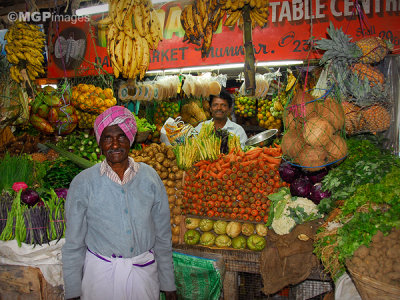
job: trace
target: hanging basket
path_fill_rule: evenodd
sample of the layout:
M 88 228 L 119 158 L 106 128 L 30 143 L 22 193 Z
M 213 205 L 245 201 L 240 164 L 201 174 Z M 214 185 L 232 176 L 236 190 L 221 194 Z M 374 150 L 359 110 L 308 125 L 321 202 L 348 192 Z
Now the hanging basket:
M 372 300 L 379 299 L 392 300 L 396 300 L 400 299 L 400 289 L 399 287 L 382 282 L 376 280 L 370 277 L 362 275 L 351 269 L 348 265 L 347 268 L 349 270 L 352 279 L 360 295 L 363 300 Z

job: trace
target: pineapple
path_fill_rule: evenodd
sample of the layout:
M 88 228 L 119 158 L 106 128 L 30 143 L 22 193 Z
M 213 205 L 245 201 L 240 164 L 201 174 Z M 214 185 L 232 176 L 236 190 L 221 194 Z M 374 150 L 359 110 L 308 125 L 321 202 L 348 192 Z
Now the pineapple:
M 383 59 L 393 47 L 390 42 L 383 40 L 378 37 L 366 37 L 356 42 L 356 44 L 361 50 L 363 55 L 360 59 L 360 62 L 367 64 L 377 63 Z
M 374 105 L 362 111 L 360 120 L 361 130 L 364 131 L 375 132 L 379 132 L 384 131 L 388 129 L 390 125 L 391 118 L 390 114 L 387 109 L 386 109 L 380 105 Z
M 351 135 L 357 133 L 359 130 L 359 120 L 360 108 L 357 106 L 349 102 L 345 101 L 341 103 L 344 111 L 345 117 L 345 126 L 346 134 Z
M 371 87 L 378 86 L 383 86 L 384 82 L 384 76 L 382 72 L 381 72 L 377 69 L 367 64 L 359 63 L 355 63 L 351 68 L 352 72 L 356 75 L 357 75 L 359 79 L 364 80 L 366 77 Z

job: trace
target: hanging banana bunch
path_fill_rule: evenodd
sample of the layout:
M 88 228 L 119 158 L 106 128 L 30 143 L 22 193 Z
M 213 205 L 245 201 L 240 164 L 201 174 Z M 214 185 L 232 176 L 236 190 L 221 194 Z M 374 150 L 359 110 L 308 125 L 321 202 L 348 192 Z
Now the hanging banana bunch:
M 258 27 L 262 28 L 266 25 L 268 21 L 269 11 L 269 0 L 220 0 L 221 8 L 226 11 L 228 17 L 227 18 L 224 23 L 225 26 L 235 26 L 239 20 L 239 25 L 243 24 L 243 18 L 241 12 L 245 5 L 250 5 L 250 16 L 252 24 L 252 28 Z
M 219 5 L 217 0 L 195 0 L 192 4 L 185 7 L 181 14 L 180 18 L 182 26 L 185 31 L 185 35 L 183 41 L 188 41 L 201 47 L 202 57 L 205 57 L 208 53 L 212 40 L 213 34 L 217 29 L 224 15 L 224 12 Z
M 109 0 L 109 19 L 103 22 L 110 22 L 107 37 L 107 50 L 113 66 L 113 70 L 115 77 L 119 77 L 121 73 L 124 78 L 129 78 L 134 79 L 138 76 L 142 80 L 148 68 L 150 59 L 150 50 L 156 49 L 160 40 L 162 40 L 163 36 L 161 24 L 156 11 L 152 8 L 152 4 L 150 0 Z
M 7 43 L 5 46 L 7 60 L 11 63 L 10 72 L 11 78 L 18 83 L 24 80 L 21 71 L 26 69 L 26 73 L 30 80 L 34 80 L 41 74 L 46 74 L 43 65 L 44 61 L 43 50 L 45 43 L 45 34 L 41 32 L 38 26 L 17 21 L 11 26 L 5 35 L 5 39 Z
M 183 41 L 187 41 L 196 45 L 201 46 L 202 57 L 205 57 L 208 53 L 212 40 L 213 34 L 217 29 L 225 14 L 228 15 L 224 23 L 225 26 L 235 26 L 239 20 L 239 25 L 243 24 L 242 10 L 246 4 L 250 6 L 250 15 L 253 29 L 257 26 L 264 27 L 268 21 L 269 11 L 269 0 L 194 0 L 193 3 L 185 7 L 181 14 L 181 22 L 182 26 L 185 31 L 185 35 Z

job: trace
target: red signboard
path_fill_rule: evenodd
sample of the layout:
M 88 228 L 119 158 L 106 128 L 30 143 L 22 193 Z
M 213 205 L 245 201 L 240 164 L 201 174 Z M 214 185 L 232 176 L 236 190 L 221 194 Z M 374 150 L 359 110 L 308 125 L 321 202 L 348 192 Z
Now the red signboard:
M 391 40 L 395 48 L 399 49 L 400 37 L 400 0 L 361 0 L 364 14 L 358 15 L 354 0 L 270 0 L 269 5 L 270 14 L 267 26 L 261 29 L 257 27 L 253 31 L 253 42 L 256 61 L 275 61 L 320 58 L 321 54 L 314 51 L 309 51 L 311 38 L 315 39 L 326 38 L 326 31 L 331 21 L 335 27 L 340 27 L 356 41 L 366 35 L 378 36 Z M 160 42 L 158 48 L 150 53 L 150 63 L 149 70 L 244 62 L 243 35 L 242 31 L 238 26 L 228 27 L 221 24 L 214 34 L 209 54 L 207 58 L 201 58 L 200 47 L 183 41 L 184 32 L 180 23 L 180 14 L 183 8 L 192 1 L 175 1 L 155 6 L 163 26 L 164 40 Z M 64 52 L 55 51 L 49 56 L 48 78 L 94 75 L 99 74 L 93 63 L 100 64 L 108 72 L 112 73 L 112 69 L 106 48 L 105 30 L 91 25 L 87 22 L 68 23 L 62 22 L 53 25 L 54 35 L 51 40 L 53 48 L 64 47 Z M 78 47 L 84 47 L 84 60 L 76 59 L 83 50 Z M 65 53 L 65 58 L 61 55 Z

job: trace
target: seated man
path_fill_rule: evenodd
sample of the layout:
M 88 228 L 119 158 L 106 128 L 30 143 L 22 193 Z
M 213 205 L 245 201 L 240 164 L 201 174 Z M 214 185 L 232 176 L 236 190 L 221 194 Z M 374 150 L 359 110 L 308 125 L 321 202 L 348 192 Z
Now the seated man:
M 203 124 L 209 123 L 213 121 L 215 129 L 224 129 L 233 134 L 239 136 L 242 148 L 244 148 L 245 144 L 247 140 L 247 135 L 243 127 L 230 120 L 229 120 L 228 116 L 232 113 L 232 104 L 233 100 L 230 94 L 223 88 L 222 88 L 219 95 L 210 95 L 210 110 L 212 119 L 199 123 L 195 129 L 200 132 Z

